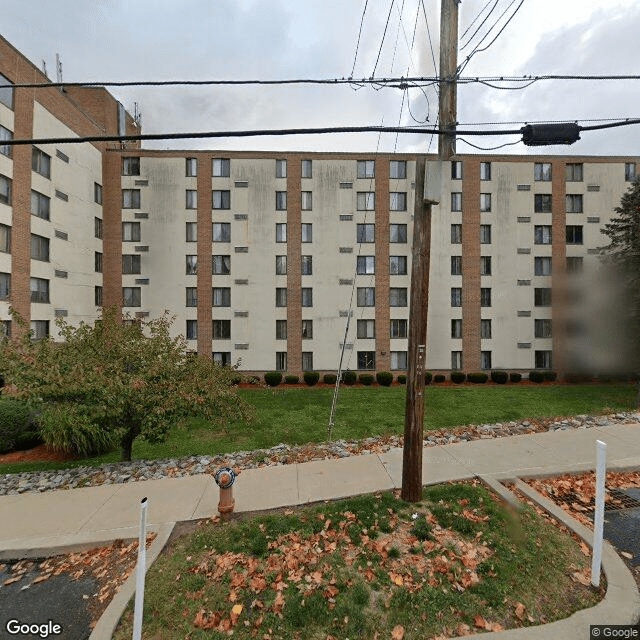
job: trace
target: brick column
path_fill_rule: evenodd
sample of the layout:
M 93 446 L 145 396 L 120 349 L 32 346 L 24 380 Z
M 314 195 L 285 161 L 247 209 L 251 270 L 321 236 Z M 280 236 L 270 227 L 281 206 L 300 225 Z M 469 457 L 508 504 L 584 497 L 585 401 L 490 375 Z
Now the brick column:
M 197 259 L 198 263 L 197 276 L 197 349 L 199 354 L 212 359 L 212 289 L 213 285 L 212 270 L 212 157 L 207 155 L 198 155 L 197 166 Z
M 563 372 L 565 367 L 565 352 L 564 345 L 566 317 L 566 310 L 565 306 L 567 292 L 566 271 L 566 206 L 565 202 L 566 192 L 566 161 L 562 160 L 552 162 L 552 346 L 552 368 L 559 373 Z
M 462 207 L 463 211 L 462 218 L 462 331 L 463 369 L 467 372 L 480 371 L 480 357 L 481 345 L 480 330 L 481 318 L 480 295 L 481 282 L 480 273 L 480 256 L 481 252 L 480 237 L 480 159 L 475 159 L 464 160 L 462 186 L 463 198 Z
M 375 191 L 375 318 L 376 371 L 388 371 L 390 367 L 390 317 L 389 294 L 390 285 L 389 270 L 389 214 L 390 206 L 389 183 L 389 162 L 387 157 L 377 159 L 375 170 L 376 174 Z
M 121 169 L 121 154 L 113 151 L 107 151 L 103 156 L 102 178 L 103 184 L 103 307 L 115 306 L 120 313 L 122 309 L 122 212 Z
M 295 375 L 302 375 L 302 322 L 301 289 L 302 285 L 301 270 L 301 156 L 287 156 L 287 163 L 287 366 L 288 371 Z

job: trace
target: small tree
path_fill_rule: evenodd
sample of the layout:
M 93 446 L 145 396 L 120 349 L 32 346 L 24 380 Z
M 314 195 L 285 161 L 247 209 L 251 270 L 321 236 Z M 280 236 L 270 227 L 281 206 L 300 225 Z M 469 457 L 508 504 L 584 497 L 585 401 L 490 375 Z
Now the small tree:
M 50 337 L 34 342 L 22 318 L 12 309 L 13 320 L 22 328 L 22 336 L 18 341 L 3 340 L 0 346 L 1 367 L 7 386 L 5 393 L 28 400 L 41 411 L 46 424 L 59 425 L 63 434 L 59 439 L 49 433 L 49 445 L 88 453 L 92 447 L 86 442 L 87 434 L 95 433 L 98 447 L 121 445 L 122 460 L 131 460 L 132 446 L 137 436 L 154 443 L 163 441 L 176 423 L 195 415 L 220 426 L 230 419 L 249 419 L 250 407 L 237 396 L 234 386 L 238 374 L 234 369 L 220 366 L 206 358 L 188 353 L 183 337 L 172 338 L 170 334 L 172 319 L 166 314 L 160 318 L 146 322 L 122 323 L 116 309 L 105 309 L 96 324 L 71 327 L 62 318 L 56 319 L 63 342 L 54 342 Z M 73 425 L 80 427 L 82 446 L 74 446 Z

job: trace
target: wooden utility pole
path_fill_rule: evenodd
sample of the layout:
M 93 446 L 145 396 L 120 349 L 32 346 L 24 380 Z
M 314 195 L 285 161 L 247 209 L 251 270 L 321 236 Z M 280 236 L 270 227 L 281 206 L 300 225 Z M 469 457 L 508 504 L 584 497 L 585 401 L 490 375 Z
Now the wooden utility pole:
M 456 154 L 456 145 L 455 132 L 457 124 L 457 75 L 458 31 L 458 8 L 459 0 L 441 0 L 440 49 L 440 65 L 439 76 L 441 80 L 439 87 L 439 122 L 440 128 L 452 132 L 439 135 L 438 153 L 439 159 L 444 161 L 449 160 Z

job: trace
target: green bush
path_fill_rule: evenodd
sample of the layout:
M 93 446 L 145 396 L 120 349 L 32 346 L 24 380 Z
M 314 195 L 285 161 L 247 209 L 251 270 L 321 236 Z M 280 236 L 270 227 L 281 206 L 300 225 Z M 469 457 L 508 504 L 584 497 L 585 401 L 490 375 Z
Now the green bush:
M 544 372 L 535 370 L 529 372 L 529 380 L 532 382 L 537 383 L 541 383 L 545 380 Z
M 393 381 L 393 374 L 387 371 L 376 372 L 376 380 L 379 385 L 384 386 L 390 386 Z
M 374 380 L 374 376 L 371 374 L 360 374 L 358 378 L 358 381 L 363 385 L 367 386 L 371 386 Z
M 342 373 L 342 382 L 347 385 L 353 385 L 356 383 L 357 379 L 357 374 L 353 371 L 348 370 Z
M 286 375 L 284 379 L 286 385 L 287 384 L 297 384 L 299 381 L 299 376 L 295 375 Z
M 556 380 L 557 378 L 557 372 L 551 371 L 546 371 L 542 374 L 544 375 L 544 380 L 552 382 Z
M 252 385 L 256 385 L 260 384 L 260 380 L 258 377 L 254 376 L 250 376 L 247 380 L 247 384 L 248 383 Z
M 467 380 L 472 383 L 481 384 L 486 383 L 489 377 L 487 373 L 481 372 L 476 372 L 467 374 Z
M 425 372 L 425 385 L 429 385 L 431 383 L 433 376 L 431 372 Z
M 15 450 L 19 451 L 31 448 L 40 444 L 42 440 L 35 417 L 28 404 L 22 401 L 7 398 L 0 400 L 0 453 Z
M 491 379 L 494 383 L 499 384 L 504 384 L 508 381 L 509 377 L 508 373 L 504 371 L 491 371 Z
M 264 374 L 265 383 L 269 386 L 273 387 L 277 386 L 281 383 L 282 379 L 282 373 L 273 371 Z
M 445 382 L 446 379 L 444 374 L 436 374 L 433 378 L 434 383 L 440 383 Z
M 319 372 L 313 371 L 306 371 L 303 375 L 304 382 L 309 386 L 313 386 L 317 384 L 320 378 Z
M 509 374 L 509 381 L 513 383 L 517 383 L 521 381 L 522 377 L 521 373 L 513 372 Z
M 465 380 L 467 376 L 462 372 L 458 371 L 453 371 L 450 375 L 451 381 L 457 384 L 463 383 Z
M 326 384 L 335 384 L 337 379 L 337 375 L 335 374 L 324 374 L 323 378 L 323 382 Z
M 406 384 L 407 380 L 407 376 L 405 374 L 401 374 L 397 376 L 397 382 L 400 384 Z

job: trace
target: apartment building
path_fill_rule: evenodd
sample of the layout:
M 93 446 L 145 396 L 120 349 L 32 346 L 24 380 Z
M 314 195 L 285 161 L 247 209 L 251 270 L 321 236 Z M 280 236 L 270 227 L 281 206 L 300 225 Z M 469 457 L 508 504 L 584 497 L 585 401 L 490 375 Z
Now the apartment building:
M 175 316 L 173 331 L 186 337 L 190 348 L 223 364 L 237 364 L 245 371 L 336 371 L 344 343 L 343 369 L 402 371 L 406 369 L 416 156 L 408 154 L 312 153 L 145 150 L 134 144 L 2 145 L 2 140 L 136 133 L 135 122 L 105 89 L 0 88 L 0 319 L 10 331 L 9 303 L 28 319 L 36 336 L 55 333 L 54 318 L 62 314 L 72 323 L 95 320 L 102 305 L 115 305 L 133 318 L 154 318 L 166 310 Z M 459 155 L 440 169 L 438 182 L 427 186 L 440 200 L 432 209 L 430 288 L 426 367 L 431 371 L 552 368 L 561 371 L 575 366 L 570 339 L 581 330 L 566 302 L 581 279 L 598 268 L 598 247 L 606 243 L 600 231 L 636 174 L 637 157 L 614 157 Z M 46 82 L 46 77 L 13 48 L 0 39 L 0 83 Z M 436 157 L 426 157 L 430 170 L 437 165 Z

